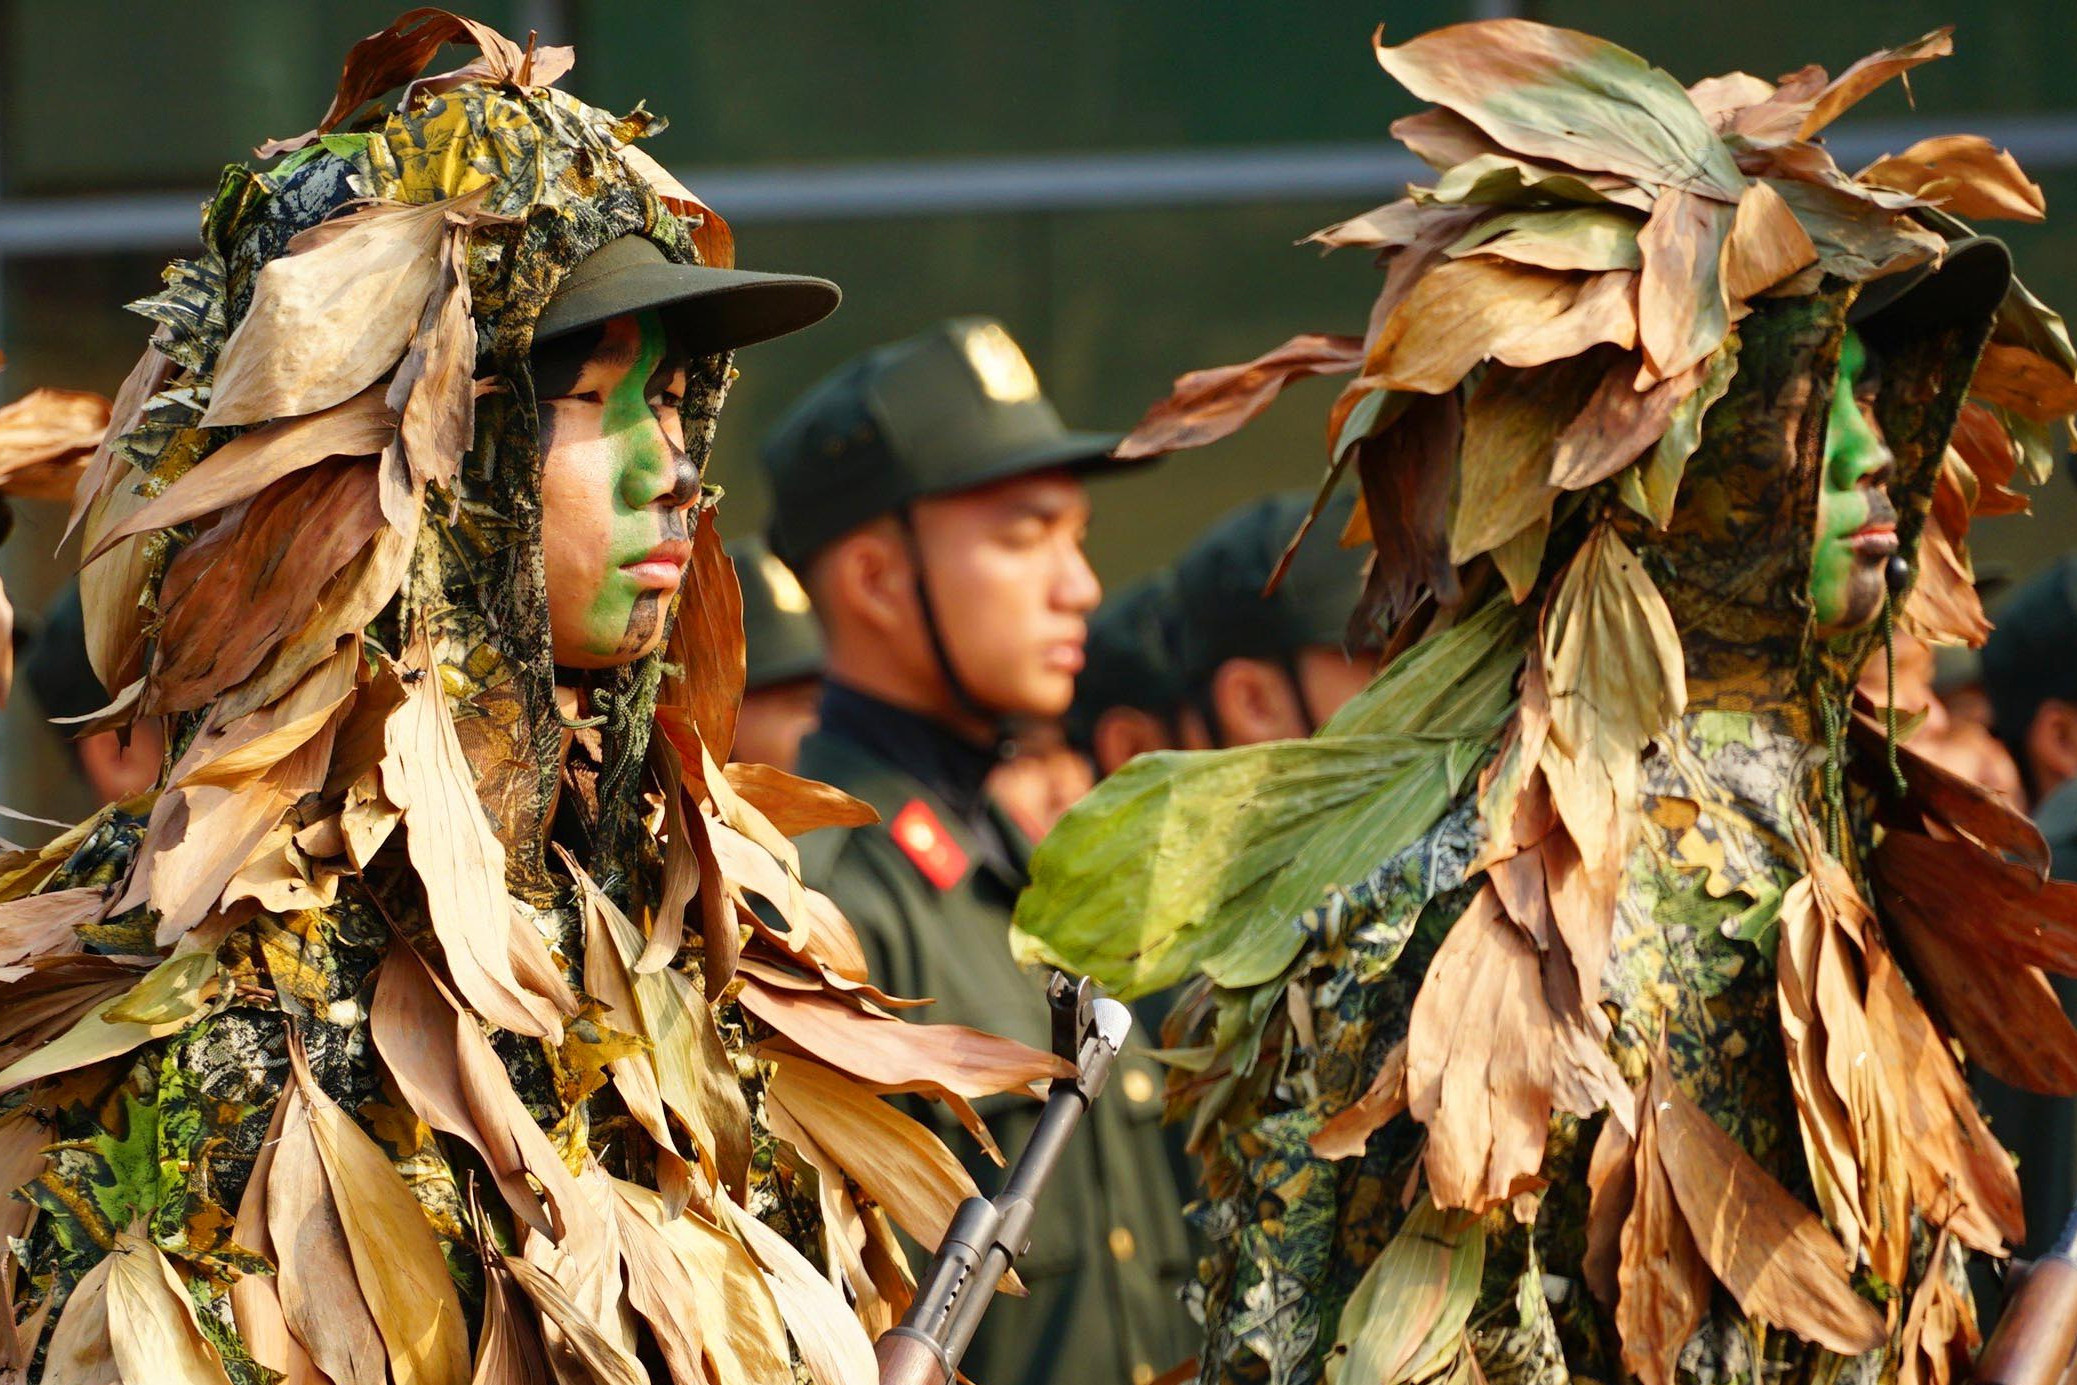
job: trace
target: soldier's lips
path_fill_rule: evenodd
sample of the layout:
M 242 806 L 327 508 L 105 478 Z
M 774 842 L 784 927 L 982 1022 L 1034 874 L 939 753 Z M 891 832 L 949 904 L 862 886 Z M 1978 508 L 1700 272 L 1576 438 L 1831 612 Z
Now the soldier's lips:
M 1885 559 L 1898 552 L 1899 544 L 1894 521 L 1877 521 L 1864 526 L 1849 537 L 1848 542 L 1856 556 L 1866 559 Z
M 1048 646 L 1045 653 L 1045 666 L 1051 671 L 1073 674 L 1079 674 L 1085 666 L 1086 659 L 1084 647 L 1080 642 L 1062 642 Z
M 659 545 L 639 560 L 622 565 L 621 570 L 643 586 L 667 590 L 674 589 L 681 585 L 691 555 L 690 544 L 684 541 L 668 541 Z

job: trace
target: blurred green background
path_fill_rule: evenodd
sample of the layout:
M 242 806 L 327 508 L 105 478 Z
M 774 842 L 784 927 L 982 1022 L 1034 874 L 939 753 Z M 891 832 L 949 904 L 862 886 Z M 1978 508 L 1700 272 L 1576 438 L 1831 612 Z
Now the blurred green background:
M 1882 90 L 1838 127 L 1833 142 L 1849 165 L 1927 134 L 1972 129 L 2009 143 L 2047 191 L 2052 217 L 2077 210 L 2077 97 L 2066 74 L 2077 33 L 2073 0 L 1906 0 L 1824 6 L 1786 0 L 1676 6 L 1660 0 L 1346 0 L 1210 5 L 1179 0 L 616 0 L 484 0 L 469 12 L 511 33 L 576 44 L 579 63 L 561 85 L 608 108 L 645 102 L 673 122 L 648 148 L 734 221 L 743 264 L 823 273 L 845 286 L 844 308 L 817 330 L 746 353 L 715 457 L 728 534 L 761 526 L 764 499 L 753 461 L 755 441 L 790 396 L 852 352 L 957 312 L 998 314 L 1024 344 L 1070 424 L 1126 428 L 1181 370 L 1245 358 L 1302 329 L 1361 331 L 1377 272 L 1359 255 L 1321 256 L 1291 244 L 1312 229 L 1393 197 L 1406 170 L 1386 142 L 1388 122 L 1414 105 L 1374 64 L 1368 36 L 1381 21 L 1392 39 L 1465 18 L 1511 13 L 1587 29 L 1631 46 L 1686 81 L 1739 67 L 1770 77 L 1810 61 L 1836 71 L 1866 52 L 1954 23 L 1957 56 L 1930 66 Z M 222 163 L 312 124 L 327 104 L 345 48 L 398 13 L 396 1 L 0 0 L 0 402 L 42 383 L 112 391 L 140 349 L 146 325 L 121 310 L 193 236 L 193 207 Z M 1101 486 L 1091 548 L 1104 578 L 1116 583 L 1168 558 L 1229 505 L 1269 487 L 1311 484 L 1324 461 L 1320 424 L 1334 385 L 1311 383 L 1237 440 Z M 2022 573 L 2071 542 L 2077 494 L 2062 476 L 2038 498 L 2036 520 L 1991 522 L 1979 535 L 1979 559 Z M 2077 306 L 2077 214 L 2055 227 L 2003 226 L 2031 283 L 2056 307 Z M 23 533 L 0 551 L 0 570 L 18 606 L 34 612 L 58 574 L 53 517 L 23 513 Z M 0 803 L 61 809 L 20 779 L 25 698 L 0 716 Z M 850 212 L 832 211 L 827 190 L 856 173 L 864 190 Z

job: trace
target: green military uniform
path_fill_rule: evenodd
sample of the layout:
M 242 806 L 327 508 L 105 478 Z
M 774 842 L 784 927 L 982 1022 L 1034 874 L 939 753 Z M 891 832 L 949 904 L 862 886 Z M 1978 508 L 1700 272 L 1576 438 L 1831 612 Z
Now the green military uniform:
M 1175 564 L 1177 674 L 1186 696 L 1203 713 L 1215 739 L 1225 743 L 1210 705 L 1210 682 L 1220 666 L 1230 659 L 1247 658 L 1281 663 L 1302 695 L 1296 664 L 1297 654 L 1307 647 L 1344 648 L 1350 613 L 1363 589 L 1365 552 L 1339 547 L 1338 538 L 1353 512 L 1354 496 L 1344 491 L 1331 498 L 1293 555 L 1274 591 L 1264 593 L 1291 535 L 1297 532 L 1313 500 L 1309 492 L 1272 495 L 1234 510 L 1201 535 Z M 1321 720 L 1307 707 L 1308 720 Z
M 2054 878 L 2077 881 L 2077 779 L 2051 787 L 2044 796 L 2032 782 L 2025 745 L 2026 733 L 2042 703 L 2052 697 L 2077 702 L 2077 556 L 2067 556 L 2019 588 L 1999 607 L 1996 626 L 1981 655 L 1983 681 L 1994 707 L 1994 729 L 2028 779 L 2028 792 L 2040 795 L 2034 807 L 2035 821 L 2051 851 Z M 2022 1091 L 1979 1072 L 1974 1082 L 1994 1131 L 2018 1158 L 2028 1237 L 2023 1253 L 2037 1255 L 2051 1243 L 2077 1201 L 2077 1109 L 2070 1100 Z M 2077 985 L 2062 976 L 2050 976 L 2066 1011 L 2077 1014 Z
M 997 747 L 972 745 L 934 722 L 833 681 L 825 685 L 820 728 L 803 742 L 799 768 L 872 804 L 882 819 L 874 827 L 816 832 L 800 840 L 804 877 L 843 908 L 861 938 L 874 980 L 894 993 L 935 998 L 916 1018 L 981 1026 L 1044 1049 L 1051 1041 L 1041 977 L 1016 966 L 1007 941 L 1014 901 L 1026 882 L 1027 842 L 985 794 Z M 1115 437 L 1072 432 L 1062 425 L 1013 340 L 994 322 L 965 318 L 867 354 L 820 383 L 783 420 L 763 450 L 774 493 L 770 546 L 797 570 L 830 541 L 879 516 L 905 516 L 910 502 L 1042 470 L 1104 467 Z M 997 1299 L 965 1359 L 963 1371 L 982 1385 L 1081 1385 L 1148 1380 L 1191 1355 L 1196 1336 L 1177 1295 L 1193 1271 L 1178 1189 L 1159 1126 L 1161 1076 L 1137 1034 L 1046 1191 L 1029 1253 L 1018 1268 L 1031 1296 Z M 977 1104 L 1008 1157 L 1020 1151 L 1040 1108 L 1037 1101 L 1005 1095 Z M 1001 1177 L 956 1123 L 918 1108 L 988 1191 Z

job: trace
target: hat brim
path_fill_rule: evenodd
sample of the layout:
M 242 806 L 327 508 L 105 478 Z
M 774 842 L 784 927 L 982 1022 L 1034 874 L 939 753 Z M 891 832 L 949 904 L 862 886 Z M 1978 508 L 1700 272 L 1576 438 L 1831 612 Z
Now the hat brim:
M 694 355 L 710 355 L 768 341 L 814 324 L 834 311 L 842 298 L 839 286 L 821 278 L 662 262 L 633 265 L 577 292 L 558 296 L 542 314 L 534 334 L 538 343 L 624 315 L 653 309 L 662 311 L 682 349 Z
M 957 483 L 923 491 L 919 497 L 967 492 L 1021 476 L 1064 470 L 1078 476 L 1135 469 L 1155 459 L 1117 459 L 1110 454 L 1122 440 L 1122 434 L 1067 431 L 1038 445 L 1012 450 L 992 459 L 975 463 L 959 477 Z
M 2012 257 L 2004 242 L 1991 237 L 1972 237 L 1952 242 L 1938 267 L 1925 265 L 1871 282 L 1856 300 L 1848 315 L 1849 324 L 1866 335 L 1897 337 L 1935 331 L 1966 321 L 1982 321 L 1995 312 L 2009 289 L 2013 274 Z

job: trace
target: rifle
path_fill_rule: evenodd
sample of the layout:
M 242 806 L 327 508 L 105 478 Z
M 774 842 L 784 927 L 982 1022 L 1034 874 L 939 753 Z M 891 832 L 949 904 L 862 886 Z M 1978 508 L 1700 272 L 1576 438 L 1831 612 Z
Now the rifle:
M 957 1209 L 902 1321 L 876 1343 L 881 1385 L 952 1385 L 958 1365 L 1002 1279 L 1027 1249 L 1037 1200 L 1086 1110 L 1101 1092 L 1133 1022 L 1129 1011 L 1119 1002 L 1100 996 L 1089 979 L 1074 982 L 1056 971 L 1048 984 L 1053 1053 L 1075 1063 L 1075 1075 L 1052 1080 L 1044 1107 L 1029 1138 L 995 1198 L 969 1197 Z
M 2007 1299 L 2003 1313 L 1978 1359 L 1974 1379 L 1984 1385 L 2054 1385 L 2067 1376 L 2077 1355 L 2077 1210 L 2073 1212 L 2051 1249 L 2028 1267 Z

